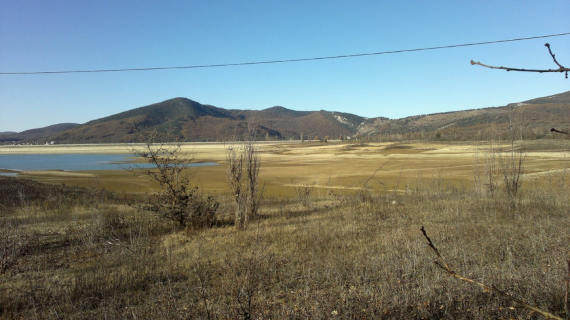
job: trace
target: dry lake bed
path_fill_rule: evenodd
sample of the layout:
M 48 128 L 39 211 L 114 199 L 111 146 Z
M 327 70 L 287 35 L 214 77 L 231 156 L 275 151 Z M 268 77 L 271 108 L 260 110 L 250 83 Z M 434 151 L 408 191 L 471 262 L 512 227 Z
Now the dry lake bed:
M 260 177 L 267 195 L 291 195 L 298 186 L 307 186 L 321 192 L 335 191 L 344 192 L 367 189 L 381 191 L 401 192 L 413 185 L 435 182 L 470 187 L 485 165 L 489 143 L 432 143 L 410 142 L 371 143 L 263 142 L 257 144 L 262 163 Z M 108 163 L 120 163 L 121 167 L 103 166 L 97 170 L 92 170 L 78 162 L 69 169 L 50 170 L 44 166 L 21 169 L 16 174 L 45 182 L 64 183 L 82 186 L 95 186 L 115 191 L 142 192 L 154 190 L 155 186 L 142 172 L 128 168 L 141 168 L 140 164 L 131 166 L 123 162 L 128 156 L 145 148 L 145 144 L 95 144 L 91 145 L 15 146 L 0 146 L 0 157 L 7 157 L 15 161 L 28 157 L 42 155 L 76 156 L 76 162 L 83 161 L 81 156 L 111 158 Z M 536 181 L 566 173 L 570 165 L 570 144 L 568 140 L 525 141 L 525 171 L 522 179 Z M 213 164 L 192 169 L 194 181 L 204 189 L 213 192 L 226 192 L 226 186 L 224 161 L 229 144 L 219 143 L 186 143 L 181 145 L 180 155 L 192 162 Z M 511 147 L 507 144 L 497 144 L 495 148 L 506 151 Z M 13 175 L 14 171 L 4 170 L 9 175 Z

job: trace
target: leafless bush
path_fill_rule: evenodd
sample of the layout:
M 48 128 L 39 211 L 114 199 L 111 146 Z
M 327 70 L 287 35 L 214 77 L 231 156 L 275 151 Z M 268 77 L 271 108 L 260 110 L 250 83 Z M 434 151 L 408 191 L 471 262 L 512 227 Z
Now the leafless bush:
M 524 161 L 526 157 L 521 145 L 517 150 L 513 139 L 510 146 L 510 151 L 501 155 L 499 158 L 500 171 L 503 177 L 505 191 L 511 199 L 517 196 L 521 186 L 521 177 L 523 173 L 524 167 Z
M 226 173 L 230 186 L 232 194 L 232 197 L 236 205 L 235 214 L 235 225 L 239 228 L 243 228 L 247 224 L 244 207 L 245 203 L 243 197 L 242 183 L 243 169 L 244 156 L 241 150 L 235 150 L 240 147 L 229 146 L 226 151 Z
M 251 140 L 240 146 L 231 146 L 226 149 L 226 172 L 232 194 L 233 199 L 236 205 L 235 224 L 239 229 L 246 229 L 249 220 L 257 215 L 261 197 L 261 193 L 259 189 L 258 180 L 260 165 L 260 160 L 255 146 Z
M 247 215 L 250 217 L 255 217 L 258 212 L 261 195 L 259 188 L 258 181 L 259 172 L 260 166 L 260 159 L 257 151 L 252 141 L 250 141 L 245 144 L 244 149 L 245 156 L 246 174 L 246 183 L 247 187 L 246 198 L 246 205 Z
M 311 186 L 302 184 L 294 188 L 297 196 L 298 201 L 305 207 L 307 207 L 307 208 L 311 206 L 312 199 L 311 195 L 313 190 L 312 190 Z
M 141 152 L 137 152 L 137 155 L 145 158 L 153 165 L 153 169 L 147 170 L 144 172 L 160 184 L 161 191 L 154 195 L 147 208 L 160 214 L 166 218 L 176 222 L 183 227 L 211 227 L 215 222 L 215 214 L 219 206 L 219 202 L 212 197 L 202 195 L 197 186 L 193 185 L 186 164 L 189 160 L 180 158 L 180 144 L 161 144 L 147 143 L 145 150 Z
M 494 140 L 490 139 L 486 147 L 482 148 L 478 145 L 477 146 L 474 155 L 473 175 L 475 191 L 481 194 L 485 193 L 490 196 L 493 196 L 497 188 L 497 183 L 496 179 L 498 172 L 497 160 L 498 150 L 497 146 Z
M 489 149 L 485 157 L 484 162 L 484 176 L 485 186 L 488 192 L 488 194 L 493 195 L 497 188 L 496 176 L 498 171 L 497 164 L 497 156 L 498 150 L 496 145 L 494 141 L 490 139 L 489 144 Z
M 427 234 L 423 225 L 420 229 L 429 246 L 435 254 L 436 258 L 433 262 L 437 266 L 451 276 L 459 280 L 478 286 L 485 292 L 493 292 L 534 313 L 537 313 L 548 319 L 558 319 L 562 320 L 562 318 L 556 315 L 532 305 L 517 297 L 505 291 L 499 289 L 493 285 L 488 285 L 484 283 L 462 275 L 455 271 L 451 267 L 434 244 Z M 566 300 L 567 298 L 567 292 L 566 294 Z
M 0 274 L 4 273 L 17 262 L 17 259 L 24 253 L 26 248 L 29 241 L 28 237 L 8 223 L 4 223 L 0 228 Z
M 475 155 L 474 176 L 475 189 L 484 189 L 488 195 L 493 196 L 497 190 L 499 185 L 498 179 L 502 176 L 504 190 L 510 200 L 516 197 L 521 187 L 522 182 L 521 178 L 524 172 L 524 164 L 526 156 L 522 146 L 517 147 L 513 138 L 507 151 L 499 149 L 493 140 L 490 140 L 487 150 L 482 160 L 477 151 Z
M 509 117 L 510 150 L 508 152 L 502 153 L 499 159 L 500 171 L 503 177 L 505 191 L 511 200 L 516 197 L 521 187 L 521 177 L 523 173 L 524 162 L 526 157 L 523 147 L 522 142 L 523 124 L 522 115 L 517 116 L 513 110 Z M 521 142 L 518 148 L 516 148 L 516 139 L 520 139 Z
M 271 253 L 267 253 L 265 249 L 258 245 L 255 245 L 250 248 L 238 248 L 236 255 L 231 257 L 226 261 L 225 272 L 228 276 L 226 280 L 232 281 L 226 287 L 227 306 L 232 307 L 224 318 L 235 318 L 247 320 L 252 319 L 261 319 L 266 311 L 264 307 L 266 303 L 266 295 L 275 274 L 279 272 L 279 264 Z M 255 242 L 260 242 L 257 238 Z

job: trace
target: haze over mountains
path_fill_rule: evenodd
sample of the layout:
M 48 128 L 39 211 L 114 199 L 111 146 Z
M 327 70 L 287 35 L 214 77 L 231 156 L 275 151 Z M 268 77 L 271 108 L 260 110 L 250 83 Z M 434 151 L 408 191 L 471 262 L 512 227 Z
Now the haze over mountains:
M 248 127 L 253 129 L 256 140 L 273 140 L 329 138 L 330 139 L 394 137 L 436 139 L 472 139 L 490 134 L 503 135 L 514 119 L 519 127 L 524 127 L 525 136 L 529 138 L 539 138 L 547 134 L 551 127 L 567 129 L 570 124 L 570 91 L 559 94 L 530 100 L 501 107 L 488 108 L 414 116 L 398 119 L 378 118 L 365 118 L 354 114 L 328 111 L 297 111 L 278 106 L 260 110 L 243 110 L 225 109 L 199 103 L 186 98 L 176 98 L 116 114 L 81 124 L 64 123 L 17 133 L 11 132 L 0 132 L 0 143 L 44 143 L 50 141 L 57 143 L 99 143 L 122 142 L 145 142 L 153 131 L 165 132 L 172 138 L 185 141 L 223 141 L 241 139 L 248 131 Z

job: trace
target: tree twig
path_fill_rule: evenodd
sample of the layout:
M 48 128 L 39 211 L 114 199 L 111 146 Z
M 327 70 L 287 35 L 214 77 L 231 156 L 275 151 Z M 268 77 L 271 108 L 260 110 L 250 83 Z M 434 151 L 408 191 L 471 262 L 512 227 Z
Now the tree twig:
M 471 65 L 477 65 L 488 68 L 493 69 L 498 69 L 508 71 L 528 72 L 545 73 L 550 73 L 554 72 L 565 73 L 565 78 L 568 79 L 568 71 L 570 71 L 570 68 L 565 67 L 558 62 L 555 57 L 551 50 L 549 42 L 544 45 L 547 47 L 548 51 L 554 62 L 558 67 L 557 69 L 538 69 L 518 68 L 499 66 L 495 66 L 482 63 L 481 62 L 472 60 L 470 61 Z
M 561 131 L 554 128 L 551 128 L 550 131 L 551 132 L 562 134 L 564 134 L 568 135 L 568 132 Z
M 549 43 L 545 43 L 545 48 L 546 46 L 555 64 L 561 69 L 565 69 L 565 67 L 560 64 L 556 59 L 554 54 L 553 54 L 551 50 L 550 45 Z
M 432 250 L 435 254 L 437 258 L 434 262 L 435 264 L 451 276 L 462 281 L 470 283 L 478 286 L 483 289 L 484 292 L 488 292 L 492 291 L 501 295 L 505 297 L 527 309 L 540 314 L 548 319 L 554 319 L 563 320 L 562 318 L 546 311 L 540 309 L 527 303 L 524 301 L 510 294 L 499 289 L 494 286 L 490 286 L 481 282 L 471 279 L 459 274 L 450 267 L 441 254 L 437 248 L 429 237 L 423 225 L 420 230 L 428 242 L 428 245 Z

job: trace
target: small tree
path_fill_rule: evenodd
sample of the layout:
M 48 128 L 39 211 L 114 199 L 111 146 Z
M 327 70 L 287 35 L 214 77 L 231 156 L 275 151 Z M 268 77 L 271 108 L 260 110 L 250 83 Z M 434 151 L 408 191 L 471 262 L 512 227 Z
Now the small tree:
M 488 151 L 485 157 L 484 168 L 484 178 L 486 189 L 487 187 L 488 194 L 492 196 L 497 188 L 497 183 L 495 178 L 498 171 L 497 166 L 497 157 L 498 149 L 492 137 L 489 141 Z
M 226 169 L 227 176 L 232 193 L 232 197 L 236 205 L 235 220 L 235 224 L 238 229 L 245 229 L 250 219 L 255 217 L 258 212 L 261 195 L 258 184 L 258 178 L 260 166 L 260 161 L 258 153 L 253 142 L 250 140 L 241 145 L 228 147 L 226 151 Z
M 524 161 L 526 157 L 522 144 L 523 138 L 523 123 L 522 119 L 515 120 L 516 115 L 513 110 L 509 117 L 510 152 L 505 153 L 499 158 L 500 170 L 503 176 L 505 190 L 510 199 L 516 198 L 521 186 L 521 177 L 523 173 Z M 518 149 L 514 146 L 517 139 L 520 139 L 521 143 Z M 519 135 L 517 138 L 517 129 L 519 129 Z M 518 128 L 515 125 L 515 123 L 519 124 Z
M 514 198 L 517 194 L 520 189 L 521 185 L 521 177 L 523 173 L 523 169 L 525 156 L 524 152 L 522 150 L 522 146 L 516 151 L 515 148 L 514 143 L 511 143 L 511 151 L 504 155 L 500 158 L 501 171 L 503 175 L 504 184 L 505 190 L 509 198 Z
M 261 195 L 259 188 L 258 181 L 259 172 L 260 168 L 260 159 L 257 151 L 252 141 L 248 141 L 244 147 L 245 158 L 246 172 L 246 186 L 247 184 L 246 203 L 247 215 L 250 217 L 256 217 L 258 212 Z
M 234 146 L 231 146 L 226 149 L 226 173 L 232 194 L 232 198 L 236 204 L 235 219 L 235 226 L 241 229 L 245 227 L 247 221 L 246 221 L 244 206 L 242 185 L 243 167 L 244 158 L 243 153 Z
M 199 191 L 199 188 L 192 183 L 190 177 L 187 167 L 187 163 L 192 160 L 182 159 L 180 156 L 181 147 L 179 143 L 175 144 L 156 143 L 148 142 L 143 151 L 137 151 L 136 154 L 147 159 L 152 165 L 151 169 L 145 170 L 145 173 L 160 185 L 161 189 L 152 199 L 148 204 L 147 208 L 158 213 L 166 218 L 174 221 L 183 227 L 211 227 L 215 221 L 215 214 L 220 204 L 211 196 L 204 197 Z

